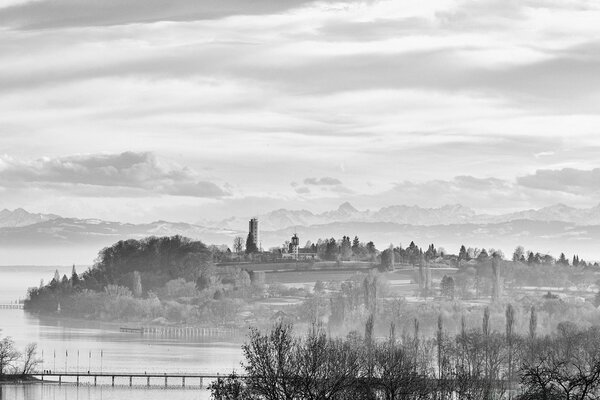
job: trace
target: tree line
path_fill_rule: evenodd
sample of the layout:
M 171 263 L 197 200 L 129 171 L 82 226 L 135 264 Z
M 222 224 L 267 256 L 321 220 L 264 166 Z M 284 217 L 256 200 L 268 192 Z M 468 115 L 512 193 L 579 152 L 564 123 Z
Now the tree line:
M 569 322 L 560 323 L 556 332 L 543 336 L 537 335 L 537 314 L 535 308 L 530 309 L 528 332 L 522 333 L 515 332 L 515 312 L 509 304 L 506 308 L 504 327 L 491 327 L 489 309 L 484 310 L 480 327 L 468 328 L 463 317 L 459 332 L 453 335 L 445 330 L 443 318 L 439 317 L 434 337 L 424 337 L 420 331 L 419 321 L 415 319 L 410 330 L 398 333 L 394 324 L 390 325 L 388 337 L 376 339 L 373 334 L 374 321 L 372 316 L 367 319 L 363 336 L 354 330 L 344 337 L 330 337 L 319 325 L 312 325 L 308 333 L 300 336 L 294 334 L 292 325 L 280 321 L 270 331 L 262 332 L 252 328 L 244 348 L 243 375 L 233 374 L 213 382 L 210 389 L 214 400 L 285 400 L 406 399 L 492 399 L 513 398 L 520 400 L 596 399 L 600 394 L 600 327 L 580 328 Z

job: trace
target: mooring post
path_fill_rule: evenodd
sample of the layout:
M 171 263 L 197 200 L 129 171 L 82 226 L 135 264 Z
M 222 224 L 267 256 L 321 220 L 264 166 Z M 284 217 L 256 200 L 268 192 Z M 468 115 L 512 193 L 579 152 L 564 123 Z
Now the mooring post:
M 97 377 L 98 376 L 94 375 L 94 386 L 98 385 L 97 384 Z
M 165 377 L 165 387 L 167 387 L 167 381 L 168 377 L 166 375 Z
M 150 377 L 147 377 L 147 386 L 150 386 Z
M 132 376 L 130 376 L 129 379 L 129 385 L 131 388 L 132 384 Z
M 61 385 L 62 381 L 62 377 L 63 376 L 59 375 L 59 385 Z
M 185 377 L 182 377 L 182 387 L 185 387 Z
M 200 378 L 200 388 L 202 388 L 203 383 L 203 379 L 201 376 Z
M 76 380 L 76 385 L 79 386 L 79 375 L 77 375 Z
M 116 377 L 112 376 L 112 386 L 114 386 L 114 382 L 115 378 Z

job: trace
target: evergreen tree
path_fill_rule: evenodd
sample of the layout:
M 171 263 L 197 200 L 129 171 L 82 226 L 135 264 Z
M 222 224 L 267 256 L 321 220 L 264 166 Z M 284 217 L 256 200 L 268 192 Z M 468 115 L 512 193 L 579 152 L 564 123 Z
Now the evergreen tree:
M 352 251 L 357 255 L 358 250 L 360 246 L 360 242 L 358 236 L 355 236 L 355 237 L 352 242 Z
M 468 261 L 470 258 L 467 251 L 466 247 L 463 244 L 460 248 L 458 258 L 459 261 Z
M 132 291 L 135 297 L 141 297 L 143 290 L 142 292 L 141 274 L 137 271 L 133 271 L 133 276 Z
M 370 256 L 374 256 L 377 252 L 377 250 L 373 242 L 371 241 L 366 244 L 366 246 L 367 250 Z
M 324 258 L 331 261 L 336 260 L 338 256 L 339 252 L 337 243 L 335 239 L 334 238 L 330 238 L 327 242 L 326 244 L 326 248 Z
M 73 286 L 77 286 L 80 282 L 79 276 L 78 275 L 76 271 L 75 265 L 72 266 L 71 284 Z
M 482 261 L 480 260 L 485 260 L 489 257 L 487 252 L 484 247 L 479 254 L 478 253 L 477 260 Z
M 353 252 L 352 251 L 352 245 L 349 236 L 343 236 L 340 248 L 340 253 L 342 260 L 349 261 L 352 256 Z
M 559 259 L 557 263 L 564 266 L 568 266 L 569 264 L 568 259 L 567 261 L 566 257 L 564 253 L 561 253 Z
M 527 263 L 530 265 L 534 264 L 535 262 L 535 256 L 533 252 L 529 252 L 528 255 Z
M 515 248 L 512 259 L 515 262 L 517 262 L 524 258 L 524 248 L 521 246 L 519 246 Z
M 251 231 L 247 236 L 246 245 L 246 254 L 250 254 L 257 253 L 258 249 L 255 243 L 255 240 L 253 235 Z
M 537 313 L 534 305 L 533 307 L 532 305 L 530 314 L 529 331 L 529 335 L 530 339 L 534 340 L 536 336 L 537 324 Z

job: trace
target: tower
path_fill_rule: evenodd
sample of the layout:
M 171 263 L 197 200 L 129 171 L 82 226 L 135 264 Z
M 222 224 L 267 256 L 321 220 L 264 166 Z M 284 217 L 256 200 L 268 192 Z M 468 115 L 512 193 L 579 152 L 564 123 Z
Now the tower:
M 299 242 L 299 238 L 295 232 L 293 236 L 292 236 L 289 248 L 290 253 L 292 253 L 295 259 L 298 259 Z
M 260 244 L 259 235 L 259 231 L 258 222 L 259 222 L 257 218 L 252 218 L 249 222 L 249 233 L 252 234 L 254 244 L 255 244 L 256 248 L 259 248 L 259 242 Z

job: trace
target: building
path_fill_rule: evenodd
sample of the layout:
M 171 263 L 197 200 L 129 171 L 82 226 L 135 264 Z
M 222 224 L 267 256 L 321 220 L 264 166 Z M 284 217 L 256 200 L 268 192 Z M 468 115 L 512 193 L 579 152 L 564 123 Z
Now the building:
M 254 243 L 257 249 L 260 249 L 259 230 L 259 222 L 257 218 L 252 218 L 249 222 L 249 234 L 252 234 L 253 240 Z
M 282 250 L 282 259 L 289 259 L 303 261 L 318 260 L 317 253 L 310 249 L 300 248 L 299 244 L 300 240 L 296 233 L 294 234 L 291 239 L 287 248 L 284 247 Z

